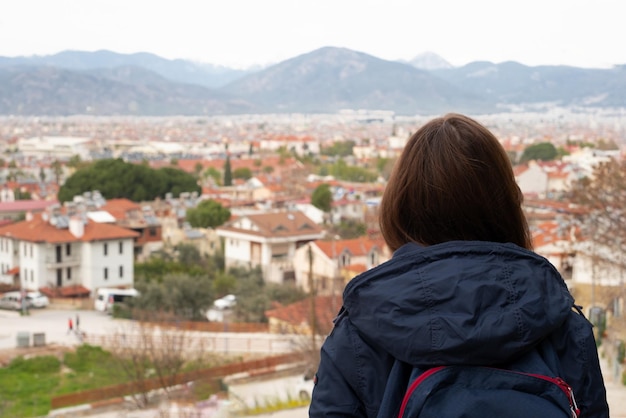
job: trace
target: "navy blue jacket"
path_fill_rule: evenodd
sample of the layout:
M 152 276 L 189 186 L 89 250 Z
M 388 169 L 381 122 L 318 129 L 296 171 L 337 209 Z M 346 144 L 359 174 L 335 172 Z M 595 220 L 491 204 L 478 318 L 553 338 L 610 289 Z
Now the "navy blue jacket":
M 512 244 L 468 241 L 456 241 L 425 247 L 408 243 L 395 252 L 391 260 L 354 278 L 345 288 L 342 308 L 336 319 L 334 328 L 322 346 L 321 358 L 309 413 L 310 417 L 377 417 L 388 381 L 395 386 L 397 374 L 390 374 L 396 360 L 422 368 L 451 364 L 498 365 L 507 364 L 549 345 L 555 356 L 559 373 L 573 388 L 584 418 L 608 417 L 608 405 L 591 324 L 574 308 L 574 301 L 558 271 L 543 257 Z

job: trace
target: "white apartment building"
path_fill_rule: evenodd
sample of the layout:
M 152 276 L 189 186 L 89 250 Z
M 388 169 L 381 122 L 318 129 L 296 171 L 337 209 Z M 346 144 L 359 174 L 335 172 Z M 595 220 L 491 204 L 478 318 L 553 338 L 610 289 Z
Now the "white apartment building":
M 134 268 L 133 241 L 139 234 L 128 229 L 114 225 L 94 222 L 79 216 L 69 217 L 62 214 L 58 205 L 39 215 L 29 215 L 26 220 L 0 227 L 0 281 L 17 285 L 26 290 L 76 288 L 93 293 L 100 287 L 132 287 L 134 283 Z
M 244 215 L 223 226 L 216 228 L 217 235 L 224 240 L 224 252 L 226 268 L 238 266 L 254 268 L 261 267 L 265 282 L 282 283 L 295 280 L 294 265 L 293 259 L 296 249 L 313 240 L 321 239 L 324 235 L 324 231 L 313 221 L 300 212 L 294 211 Z

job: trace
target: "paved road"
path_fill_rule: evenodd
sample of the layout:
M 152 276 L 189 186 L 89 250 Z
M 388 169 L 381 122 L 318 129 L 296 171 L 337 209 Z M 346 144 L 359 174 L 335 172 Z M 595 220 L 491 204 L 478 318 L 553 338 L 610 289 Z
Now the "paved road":
M 68 322 L 71 317 L 75 327 L 77 315 L 79 319 L 79 329 L 87 333 L 104 334 L 115 331 L 120 322 L 103 313 L 89 310 L 61 310 L 45 308 L 37 310 L 30 310 L 30 315 L 22 316 L 17 312 L 4 310 L 0 310 L 0 349 L 16 348 L 18 333 L 22 332 L 30 334 L 30 345 L 33 344 L 32 334 L 42 332 L 45 336 L 45 343 L 72 346 L 80 344 L 80 340 L 75 333 L 68 333 Z

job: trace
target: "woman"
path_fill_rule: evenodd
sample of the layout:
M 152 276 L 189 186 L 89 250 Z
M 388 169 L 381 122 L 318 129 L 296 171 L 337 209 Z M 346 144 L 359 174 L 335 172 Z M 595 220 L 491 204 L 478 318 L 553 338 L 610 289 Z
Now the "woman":
M 397 364 L 427 369 L 434 366 L 458 364 L 473 365 L 514 365 L 522 356 L 542 356 L 545 351 L 552 353 L 560 376 L 572 386 L 582 417 L 608 417 L 606 394 L 590 323 L 574 307 L 574 302 L 558 272 L 546 259 L 532 252 L 531 236 L 521 207 L 522 199 L 507 154 L 492 133 L 473 119 L 457 114 L 449 114 L 426 123 L 410 138 L 392 173 L 382 199 L 379 216 L 382 235 L 394 254 L 391 260 L 356 277 L 345 288 L 343 305 L 332 332 L 323 345 L 310 411 L 310 417 L 387 417 L 398 413 L 394 403 L 388 403 L 390 389 L 403 392 L 408 382 L 398 382 Z

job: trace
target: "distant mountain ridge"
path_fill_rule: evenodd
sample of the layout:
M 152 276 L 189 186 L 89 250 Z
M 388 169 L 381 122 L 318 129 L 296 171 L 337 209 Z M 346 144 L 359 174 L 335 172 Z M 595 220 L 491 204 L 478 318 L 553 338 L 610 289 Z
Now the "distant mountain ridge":
M 446 69 L 450 69 L 454 67 L 453 65 L 448 62 L 440 56 L 432 52 L 425 52 L 416 56 L 411 60 L 408 63 L 416 68 L 429 71 L 432 70 Z
M 79 114 L 112 115 L 207 115 L 253 113 L 333 113 L 342 109 L 390 110 L 402 115 L 437 114 L 452 111 L 471 113 L 499 112 L 514 106 L 534 106 L 547 103 L 561 106 L 606 107 L 626 108 L 626 66 L 618 66 L 612 69 L 587 69 L 563 66 L 544 66 L 530 67 L 514 62 L 496 64 L 488 62 L 474 62 L 461 67 L 452 67 L 435 54 L 420 55 L 410 62 L 387 61 L 364 53 L 343 48 L 324 47 L 257 71 L 243 71 L 183 60 L 168 60 L 149 53 L 121 54 L 109 51 L 86 52 L 66 51 L 51 56 L 33 57 L 0 58 L 0 114 L 23 115 L 64 115 Z
M 106 50 L 101 50 L 93 52 L 74 51 L 70 50 L 47 56 L 18 57 L 12 58 L 0 57 L 0 67 L 11 65 L 42 66 L 49 66 L 72 70 L 90 70 L 104 68 L 127 67 L 139 67 L 148 69 L 172 81 L 191 84 L 196 84 L 211 88 L 218 88 L 251 72 L 226 67 L 180 59 L 169 60 L 150 53 L 122 54 Z

